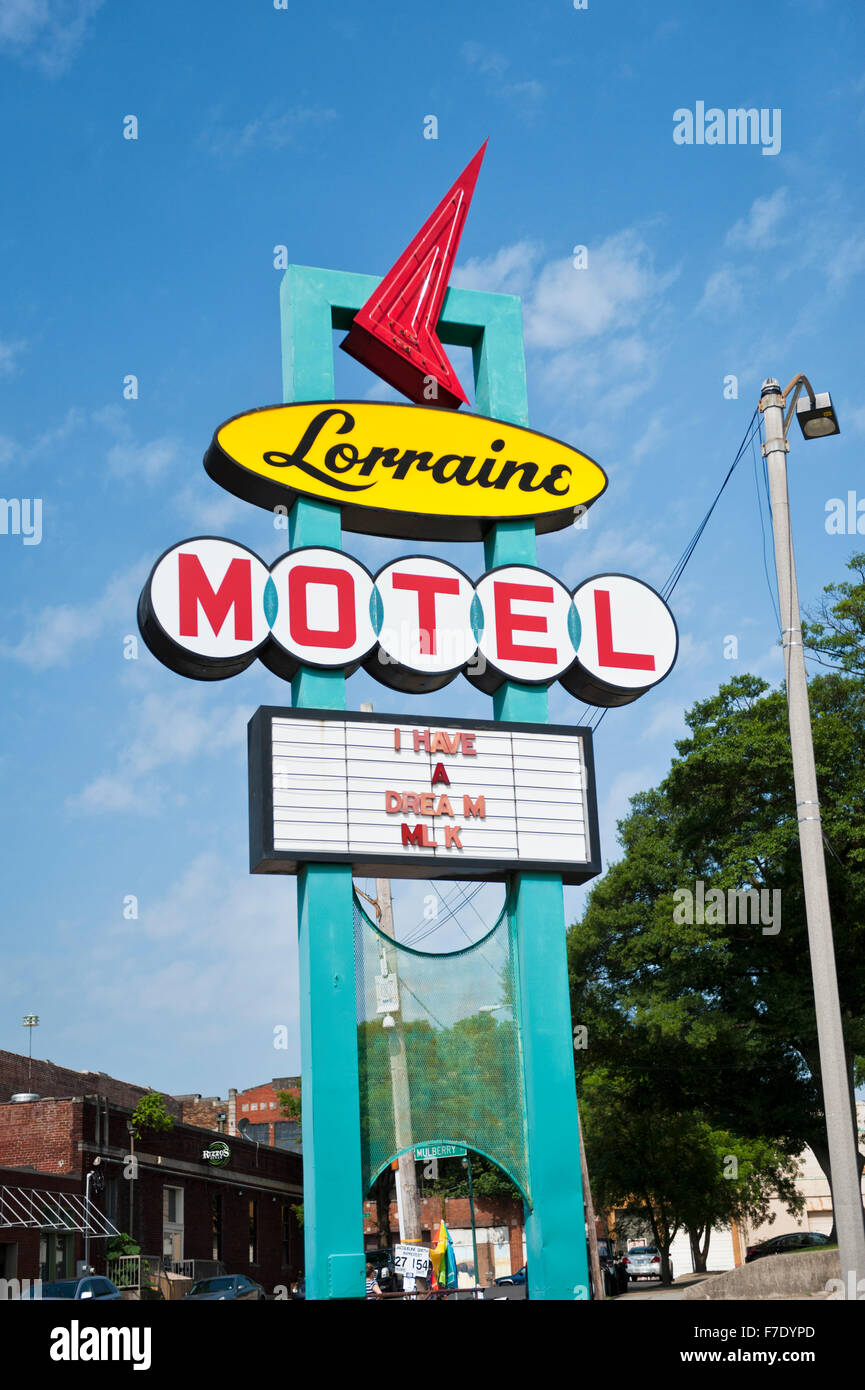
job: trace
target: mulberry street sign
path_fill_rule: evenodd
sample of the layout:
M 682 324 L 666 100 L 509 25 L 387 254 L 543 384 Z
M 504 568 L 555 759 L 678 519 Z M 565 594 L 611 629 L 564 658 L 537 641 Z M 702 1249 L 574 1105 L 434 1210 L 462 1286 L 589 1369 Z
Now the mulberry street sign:
M 600 871 L 591 731 L 572 727 L 483 721 L 429 723 L 376 714 L 336 715 L 332 712 L 262 707 L 249 723 L 251 870 L 260 873 L 296 873 L 303 862 L 350 863 L 357 874 L 408 878 L 501 879 L 518 870 L 557 873 L 569 884 L 580 883 Z
M 457 1144 L 443 1143 L 436 1143 L 420 1147 L 414 1149 L 414 1156 L 417 1161 L 427 1161 L 452 1157 L 466 1157 L 466 1148 Z

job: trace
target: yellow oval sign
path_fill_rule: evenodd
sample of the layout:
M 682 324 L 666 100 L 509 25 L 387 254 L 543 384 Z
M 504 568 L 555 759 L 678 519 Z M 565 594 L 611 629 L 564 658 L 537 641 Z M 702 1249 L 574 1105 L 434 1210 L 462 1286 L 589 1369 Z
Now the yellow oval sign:
M 263 408 L 236 416 L 219 427 L 204 458 L 205 469 L 216 482 L 239 497 L 263 507 L 291 506 L 298 494 L 340 505 L 344 529 L 389 537 L 464 541 L 481 539 L 494 522 L 533 518 L 538 534 L 561 529 L 573 521 L 576 508 L 589 505 L 606 489 L 607 477 L 594 461 L 570 446 L 528 429 L 479 415 L 425 406 L 351 401 L 297 403 Z

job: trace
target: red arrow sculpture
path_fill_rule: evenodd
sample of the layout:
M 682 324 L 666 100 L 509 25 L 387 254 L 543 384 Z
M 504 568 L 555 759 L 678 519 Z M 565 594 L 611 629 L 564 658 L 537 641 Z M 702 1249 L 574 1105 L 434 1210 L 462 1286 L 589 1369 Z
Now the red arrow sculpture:
M 351 330 L 339 346 L 411 400 L 456 409 L 468 400 L 435 331 L 487 142 L 485 142 L 354 319 Z

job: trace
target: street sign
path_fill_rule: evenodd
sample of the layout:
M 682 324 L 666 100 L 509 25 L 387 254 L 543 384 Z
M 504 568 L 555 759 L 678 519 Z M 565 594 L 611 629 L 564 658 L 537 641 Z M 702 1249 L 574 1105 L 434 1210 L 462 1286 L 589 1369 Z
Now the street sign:
M 445 1143 L 435 1143 L 414 1149 L 415 1160 L 426 1161 L 437 1159 L 453 1157 L 466 1157 L 466 1148 L 460 1145 Z
M 394 1271 L 404 1276 L 425 1277 L 428 1273 L 430 1265 L 429 1251 L 424 1246 L 409 1244 L 397 1244 L 394 1248 Z

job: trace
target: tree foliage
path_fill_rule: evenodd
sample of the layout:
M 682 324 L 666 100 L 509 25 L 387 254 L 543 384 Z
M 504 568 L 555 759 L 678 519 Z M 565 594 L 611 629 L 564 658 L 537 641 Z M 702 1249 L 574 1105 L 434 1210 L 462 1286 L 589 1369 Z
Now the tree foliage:
M 148 1131 L 154 1133 L 165 1132 L 172 1128 L 174 1121 L 165 1109 L 165 1097 L 160 1092 L 150 1091 L 140 1099 L 131 1117 L 135 1137 L 140 1139 L 143 1133 Z
M 692 708 L 668 775 L 658 787 L 635 796 L 618 832 L 624 854 L 595 886 L 568 943 L 573 1020 L 587 1029 L 586 1046 L 575 1053 L 593 1182 L 603 1199 L 643 1193 L 644 1207 L 663 1201 L 692 1234 L 738 1214 L 757 1220 L 766 1209 L 767 1180 L 793 1210 L 792 1159 L 808 1143 L 830 1178 L 819 1078 L 819 1061 L 785 694 L 753 675 L 741 675 Z M 860 752 L 865 733 L 865 554 L 851 559 L 855 581 L 828 587 L 820 617 L 807 626 L 809 641 L 845 669 L 813 677 L 809 686 L 840 994 L 850 1086 L 865 1073 L 865 772 Z M 778 923 L 735 919 L 727 893 L 750 889 L 781 897 Z M 718 1175 L 706 1156 L 720 1144 L 737 1156 L 744 1183 L 738 1190 Z M 690 1210 L 670 1150 L 688 1154 L 694 1193 L 706 1192 L 705 1211 Z M 696 911 L 697 884 L 723 891 L 726 909 L 718 915 Z M 695 896 L 691 921 L 675 911 L 683 889 Z M 615 1112 L 636 1149 L 615 1142 Z M 706 1127 L 695 1150 L 690 1139 L 693 1116 Z

